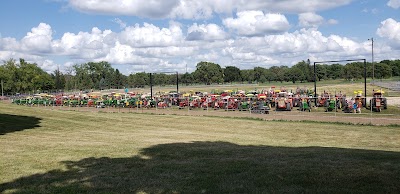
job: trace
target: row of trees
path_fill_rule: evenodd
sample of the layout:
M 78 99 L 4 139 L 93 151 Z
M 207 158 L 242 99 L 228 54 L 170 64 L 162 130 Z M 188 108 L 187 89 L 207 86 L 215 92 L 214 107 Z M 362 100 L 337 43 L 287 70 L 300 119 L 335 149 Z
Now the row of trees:
M 150 84 L 150 78 L 148 73 L 142 72 L 137 73 L 126 76 L 120 73 L 118 69 L 114 69 L 109 62 L 92 62 L 81 64 L 77 64 L 64 73 L 57 70 L 49 74 L 33 63 L 28 63 L 22 59 L 18 61 L 11 59 L 0 65 L 0 79 L 4 84 L 4 92 L 11 93 L 64 90 L 82 90 L 97 89 L 143 87 Z M 269 68 L 257 67 L 250 69 L 242 70 L 234 66 L 227 66 L 223 68 L 218 64 L 210 62 L 199 62 L 194 72 L 179 75 L 179 82 L 185 84 L 197 84 L 230 83 L 234 82 L 251 83 L 257 82 L 262 83 L 274 81 L 283 82 L 314 82 L 314 71 L 312 66 L 304 61 L 302 61 L 291 67 L 285 66 L 274 66 Z M 316 76 L 319 81 L 329 79 L 338 79 L 355 80 L 363 78 L 364 66 L 363 62 L 355 62 L 344 65 L 338 64 L 316 64 Z M 388 78 L 394 76 L 400 76 L 400 60 L 385 60 L 374 64 L 374 69 L 371 63 L 367 63 L 367 76 L 372 77 L 373 72 L 375 78 Z M 176 74 L 168 74 L 158 73 L 153 75 L 153 85 L 172 85 L 176 84 Z
M 189 84 L 196 83 L 205 83 L 203 84 L 230 82 L 260 82 L 262 83 L 274 81 L 285 82 L 314 82 L 314 71 L 313 66 L 304 61 L 302 61 L 291 67 L 285 66 L 274 66 L 269 68 L 257 67 L 246 70 L 241 70 L 234 66 L 229 66 L 222 68 L 217 64 L 206 62 L 201 62 L 197 64 L 195 72 L 182 75 L 181 82 Z M 316 77 L 318 81 L 330 79 L 337 79 L 356 80 L 364 77 L 364 62 L 353 62 L 345 65 L 339 64 L 316 64 Z M 367 77 L 381 79 L 396 76 L 400 76 L 400 60 L 385 60 L 373 65 L 371 63 L 367 63 Z

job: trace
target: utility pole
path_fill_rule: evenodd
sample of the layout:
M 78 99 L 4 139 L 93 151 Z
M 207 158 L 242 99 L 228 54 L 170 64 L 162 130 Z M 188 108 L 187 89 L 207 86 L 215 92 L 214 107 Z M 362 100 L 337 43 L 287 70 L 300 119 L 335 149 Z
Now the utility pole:
M 375 39 L 371 38 L 367 40 L 371 40 L 372 44 L 372 79 L 374 83 L 374 40 Z

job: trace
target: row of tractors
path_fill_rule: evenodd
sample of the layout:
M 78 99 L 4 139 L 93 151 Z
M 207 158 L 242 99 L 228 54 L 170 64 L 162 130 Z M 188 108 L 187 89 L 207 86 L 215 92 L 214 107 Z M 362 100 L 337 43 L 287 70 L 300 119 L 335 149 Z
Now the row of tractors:
M 39 105 L 81 107 L 90 107 L 103 108 L 108 107 L 131 108 L 159 108 L 163 109 L 171 107 L 177 107 L 180 109 L 213 109 L 215 110 L 220 109 L 227 110 L 250 111 L 257 113 L 268 114 L 270 110 L 283 111 L 292 111 L 296 106 L 298 110 L 311 112 L 312 107 L 323 107 L 327 111 L 336 111 L 341 110 L 347 113 L 353 112 L 361 107 L 365 107 L 365 99 L 362 94 L 362 91 L 355 91 L 353 97 L 347 99 L 346 95 L 341 93 L 333 95 L 325 91 L 316 98 L 312 97 L 312 93 L 308 90 L 297 89 L 295 93 L 286 91 L 283 87 L 279 90 L 272 89 L 259 91 L 236 91 L 228 90 L 221 92 L 213 91 L 209 94 L 205 92 L 192 92 L 180 94 L 173 91 L 166 93 L 159 93 L 152 97 L 148 94 L 124 93 L 125 94 L 113 93 L 107 94 L 95 93 L 72 95 L 62 95 L 64 94 L 55 95 L 39 94 L 23 98 L 14 99 L 12 103 L 23 105 Z M 381 90 L 373 91 L 373 97 L 370 101 L 370 108 L 374 111 L 380 112 L 383 109 L 387 109 L 387 101 L 383 96 L 384 92 Z

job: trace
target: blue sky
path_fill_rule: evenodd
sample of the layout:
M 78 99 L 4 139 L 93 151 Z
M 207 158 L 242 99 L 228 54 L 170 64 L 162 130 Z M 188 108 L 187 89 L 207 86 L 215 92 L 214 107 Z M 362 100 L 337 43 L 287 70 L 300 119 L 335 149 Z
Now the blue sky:
M 59 65 L 65 72 L 72 64 L 106 60 L 125 74 L 141 71 L 185 71 L 186 64 L 192 72 L 199 61 L 212 61 L 224 66 L 233 65 L 245 69 L 257 66 L 268 67 L 276 65 L 292 65 L 299 61 L 308 59 L 312 61 L 357 58 L 370 58 L 371 46 L 367 38 L 374 37 L 376 47 L 375 54 L 377 60 L 398 58 L 400 51 L 400 0 L 339 0 L 335 1 L 321 0 L 308 1 L 296 0 L 255 0 L 251 1 L 227 0 L 172 0 L 168 1 L 146 0 L 133 0 L 128 2 L 121 0 L 94 0 L 90 1 L 68 0 L 2 0 L 0 8 L 0 60 L 24 58 L 28 61 L 36 63 L 48 72 L 54 71 Z

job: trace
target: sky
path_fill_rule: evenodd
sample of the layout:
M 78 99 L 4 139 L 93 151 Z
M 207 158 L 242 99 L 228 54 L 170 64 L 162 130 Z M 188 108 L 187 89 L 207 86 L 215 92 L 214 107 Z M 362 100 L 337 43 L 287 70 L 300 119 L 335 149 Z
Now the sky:
M 0 61 L 23 58 L 29 62 L 36 63 L 47 72 L 52 72 L 58 68 L 65 72 L 71 69 L 72 65 L 90 62 L 107 61 L 125 75 L 138 72 L 191 72 L 195 70 L 197 62 L 208 61 L 220 64 L 222 67 L 235 66 L 241 69 L 251 69 L 255 67 L 291 66 L 302 60 L 319 61 L 350 59 L 366 59 L 372 61 L 372 37 L 374 41 L 374 61 L 400 58 L 400 0 L 226 0 L 27 0 L 1 0 L 0 5 Z

